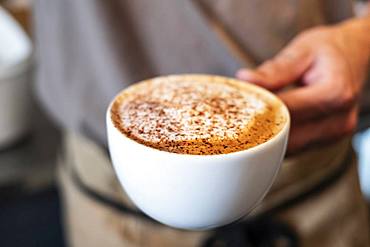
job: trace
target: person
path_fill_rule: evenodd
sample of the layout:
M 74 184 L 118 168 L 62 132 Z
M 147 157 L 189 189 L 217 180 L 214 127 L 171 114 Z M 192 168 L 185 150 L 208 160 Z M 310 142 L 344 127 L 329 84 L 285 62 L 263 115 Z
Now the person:
M 60 185 L 63 196 L 66 235 L 71 246 L 370 246 L 367 210 L 359 188 L 355 157 L 350 144 L 350 137 L 356 126 L 359 107 L 358 100 L 363 90 L 370 54 L 370 17 L 354 18 L 351 0 L 302 1 L 268 0 L 194 0 L 190 1 L 154 0 L 57 1 L 37 0 L 35 4 L 35 23 L 38 69 L 37 93 L 45 109 L 65 131 L 59 169 Z M 246 218 L 240 222 L 214 230 L 193 232 L 174 229 L 160 224 L 141 214 L 129 200 L 116 179 L 106 151 L 105 111 L 112 97 L 129 84 L 154 76 L 178 73 L 207 73 L 231 76 L 260 85 L 276 93 L 287 105 L 293 118 L 287 156 L 275 183 L 263 202 Z

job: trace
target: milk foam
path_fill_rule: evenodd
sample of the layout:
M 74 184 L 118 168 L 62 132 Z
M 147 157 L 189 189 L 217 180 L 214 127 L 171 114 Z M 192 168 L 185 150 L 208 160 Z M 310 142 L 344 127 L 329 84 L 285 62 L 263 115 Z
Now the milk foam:
M 132 139 L 153 147 L 167 151 L 194 154 L 212 154 L 236 151 L 240 147 L 252 146 L 258 143 L 258 138 L 267 139 L 274 135 L 274 131 L 261 125 L 259 117 L 266 115 L 270 117 L 267 121 L 275 122 L 274 112 L 266 100 L 254 91 L 246 90 L 233 80 L 222 77 L 200 76 L 191 76 L 178 76 L 162 77 L 144 82 L 129 88 L 120 95 L 114 112 L 117 117 L 116 122 L 121 130 Z M 268 132 L 267 136 L 256 137 L 255 131 Z M 258 130 L 252 130 L 257 126 Z

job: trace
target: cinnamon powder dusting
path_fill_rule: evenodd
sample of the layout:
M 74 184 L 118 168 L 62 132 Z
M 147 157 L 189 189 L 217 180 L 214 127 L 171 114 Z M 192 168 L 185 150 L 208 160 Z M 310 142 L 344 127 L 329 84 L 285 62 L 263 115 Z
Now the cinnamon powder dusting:
M 180 75 L 176 76 L 161 77 L 139 83 L 123 91 L 116 99 L 111 108 L 111 117 L 115 127 L 128 137 L 146 146 L 169 152 L 199 155 L 206 155 L 230 153 L 247 149 L 265 142 L 278 133 L 281 129 L 285 120 L 280 111 L 281 103 L 272 100 L 240 82 L 229 78 L 203 75 Z

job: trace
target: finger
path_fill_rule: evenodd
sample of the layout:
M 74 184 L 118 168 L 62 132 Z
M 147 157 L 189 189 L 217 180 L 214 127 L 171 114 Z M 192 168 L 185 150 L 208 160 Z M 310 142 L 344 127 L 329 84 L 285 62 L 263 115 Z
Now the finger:
M 266 88 L 272 90 L 271 86 L 268 84 L 266 79 L 264 75 L 260 73 L 256 70 L 248 69 L 244 68 L 246 69 L 241 69 L 237 71 L 236 76 L 239 79 L 250 82 L 252 83 Z
M 287 106 L 293 119 L 298 122 L 313 119 L 327 115 L 333 112 L 347 111 L 352 108 L 356 101 L 356 98 L 351 87 L 346 83 L 341 83 L 339 79 L 333 83 L 334 78 L 329 78 L 322 81 L 319 78 L 316 82 L 304 87 L 300 87 L 285 91 L 277 94 L 278 96 Z
M 314 145 L 326 143 L 333 141 L 350 134 L 354 131 L 357 123 L 357 107 L 354 108 L 346 112 L 342 112 L 332 116 L 322 118 L 318 120 L 312 121 L 302 124 L 293 124 L 291 129 L 289 141 L 288 146 L 288 151 L 290 154 L 311 146 Z
M 295 41 L 290 44 L 285 49 L 272 59 L 265 62 L 255 70 L 247 69 L 241 69 L 236 73 L 237 78 L 257 84 L 270 90 L 278 90 L 298 80 L 310 66 L 313 59 L 308 45 L 303 41 Z
M 295 121 L 299 122 L 317 118 L 328 114 L 329 110 L 326 107 L 327 103 L 326 103 L 328 95 L 325 91 L 325 87 L 323 87 L 321 83 L 309 86 L 296 88 L 283 92 L 277 94 L 280 99 L 285 103 L 288 108 L 292 118 Z

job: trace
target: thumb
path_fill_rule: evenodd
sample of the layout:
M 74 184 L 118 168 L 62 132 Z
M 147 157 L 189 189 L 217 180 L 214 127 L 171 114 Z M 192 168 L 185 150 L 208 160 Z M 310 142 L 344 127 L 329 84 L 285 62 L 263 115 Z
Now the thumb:
M 313 57 L 309 48 L 309 44 L 306 44 L 305 41 L 294 41 L 290 44 L 272 59 L 266 61 L 256 69 L 242 69 L 237 72 L 236 77 L 242 80 L 248 81 L 266 88 L 270 90 L 277 90 L 283 88 L 283 87 L 293 83 L 303 76 L 305 72 L 310 66 L 312 62 L 312 56 Z

